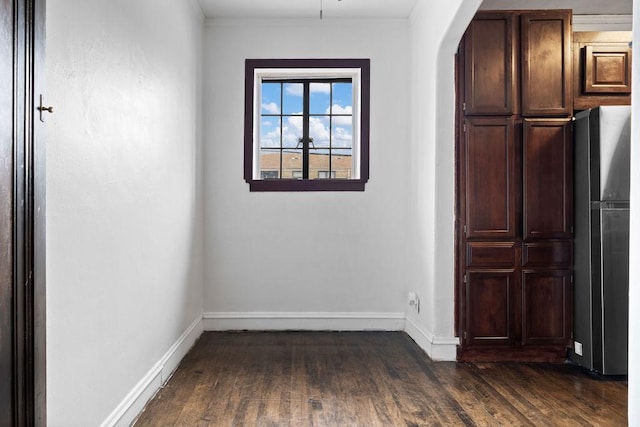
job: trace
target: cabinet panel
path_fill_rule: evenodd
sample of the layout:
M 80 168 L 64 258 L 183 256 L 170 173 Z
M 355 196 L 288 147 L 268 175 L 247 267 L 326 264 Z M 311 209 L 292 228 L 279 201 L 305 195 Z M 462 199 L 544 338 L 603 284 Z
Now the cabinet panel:
M 571 119 L 525 119 L 524 124 L 523 161 L 523 175 L 524 239 L 560 238 L 570 239 L 573 219 L 573 191 L 572 186 L 573 144 Z
M 631 77 L 630 73 L 631 51 L 630 47 L 612 46 L 585 46 L 585 67 L 584 94 L 612 93 L 631 94 Z
M 577 32 L 573 34 L 574 110 L 582 110 L 602 105 L 631 105 L 631 93 L 632 53 L 629 44 L 632 39 L 632 31 L 607 31 L 605 32 Z
M 465 83 L 464 110 L 466 115 L 490 115 L 494 114 L 505 115 L 515 114 L 518 109 L 517 90 L 518 62 L 516 56 L 517 39 L 516 34 L 517 23 L 513 13 L 479 13 L 470 25 L 464 38 L 465 48 Z
M 467 267 L 472 268 L 514 268 L 517 263 L 517 250 L 515 242 L 468 242 L 466 255 Z
M 543 241 L 539 242 L 523 243 L 522 264 L 525 267 L 541 267 L 570 268 L 572 264 L 572 245 L 571 241 Z
M 467 344 L 472 345 L 490 346 L 495 345 L 508 345 L 514 342 L 515 321 L 516 317 L 514 311 L 515 275 L 514 270 L 473 271 L 467 274 L 466 300 L 467 308 Z
M 465 237 L 509 238 L 515 236 L 515 144 L 513 132 L 514 124 L 512 118 L 467 118 L 465 126 L 465 146 L 463 155 L 464 173 L 464 183 L 467 231 Z
M 572 325 L 570 321 L 572 309 L 571 298 L 571 272 L 567 270 L 554 270 L 550 271 L 524 271 L 522 279 L 523 305 L 523 341 L 525 345 L 531 344 L 538 345 L 565 345 L 569 344 Z
M 571 47 L 571 12 L 567 10 L 530 12 L 521 15 L 522 61 L 522 115 L 527 116 L 566 116 L 572 114 L 573 104 L 572 98 Z

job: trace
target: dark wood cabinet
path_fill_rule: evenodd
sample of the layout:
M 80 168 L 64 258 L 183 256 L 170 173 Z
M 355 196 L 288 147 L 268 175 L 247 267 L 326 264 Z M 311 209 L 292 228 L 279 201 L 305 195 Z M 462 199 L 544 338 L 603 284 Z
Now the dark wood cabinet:
M 565 346 L 570 339 L 572 324 L 571 320 L 572 306 L 572 291 L 571 280 L 572 274 L 570 270 L 524 270 L 522 276 L 523 312 L 523 344 L 527 346 L 538 345 L 552 345 Z
M 574 92 L 574 110 L 581 110 L 602 105 L 631 105 L 631 75 L 632 51 L 630 45 L 632 38 L 632 32 L 617 31 L 609 32 L 575 32 L 573 40 L 573 66 Z
M 563 360 L 570 342 L 572 297 L 573 167 L 571 43 L 571 12 L 566 10 L 553 11 L 525 11 L 481 12 L 472 21 L 460 45 L 458 91 L 457 201 L 457 325 L 461 343 L 458 356 L 462 360 Z
M 467 115 L 505 115 L 517 114 L 519 107 L 518 97 L 519 71 L 517 54 L 518 34 L 518 26 L 517 16 L 513 13 L 483 13 L 473 20 L 468 29 L 465 39 L 465 69 L 466 89 L 463 107 Z
M 559 238 L 570 239 L 572 232 L 573 212 L 572 208 L 573 204 L 572 178 L 573 150 L 572 119 L 524 119 L 523 155 L 523 201 L 524 211 L 523 220 L 524 224 L 523 239 L 546 239 Z
M 522 45 L 521 49 L 522 67 L 522 115 L 527 117 L 550 116 L 562 116 L 571 115 L 573 110 L 571 60 L 571 12 L 566 10 L 562 11 L 548 11 L 530 12 L 521 14 L 521 29 Z
M 513 121 L 511 117 L 475 118 L 465 120 L 465 140 L 464 149 L 465 180 L 464 184 L 466 213 L 465 230 L 466 237 L 479 238 L 514 238 L 516 233 L 515 224 L 516 203 L 515 198 L 515 172 L 516 154 Z
M 517 312 L 518 301 L 515 297 L 517 293 L 517 276 L 514 269 L 506 270 L 490 270 L 470 271 L 466 276 L 467 317 L 469 326 L 466 332 L 466 344 L 472 346 L 512 346 L 516 340 L 514 325 L 518 323 Z

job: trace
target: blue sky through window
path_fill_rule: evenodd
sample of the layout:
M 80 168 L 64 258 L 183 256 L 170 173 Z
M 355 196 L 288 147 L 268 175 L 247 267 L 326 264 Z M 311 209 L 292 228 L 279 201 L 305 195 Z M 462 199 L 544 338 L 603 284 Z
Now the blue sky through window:
M 314 140 L 314 146 L 318 148 L 334 148 L 336 154 L 350 154 L 350 150 L 353 146 L 352 83 L 327 83 L 310 83 L 310 135 Z M 261 102 L 261 110 L 260 139 L 262 148 L 293 148 L 297 146 L 298 140 L 302 135 L 303 84 L 297 83 L 263 82 L 261 86 L 262 97 Z

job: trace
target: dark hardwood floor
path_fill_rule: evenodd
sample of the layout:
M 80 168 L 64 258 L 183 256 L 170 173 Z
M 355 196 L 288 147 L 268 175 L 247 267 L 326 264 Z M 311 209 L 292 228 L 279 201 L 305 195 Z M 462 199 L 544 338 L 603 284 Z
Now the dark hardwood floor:
M 623 426 L 627 424 L 627 382 L 594 379 L 575 366 L 521 363 L 460 363 L 431 361 L 406 334 L 399 332 L 252 332 L 230 333 L 205 332 L 165 386 L 147 406 L 134 426 L 397 426 L 452 425 L 508 426 L 527 425 Z

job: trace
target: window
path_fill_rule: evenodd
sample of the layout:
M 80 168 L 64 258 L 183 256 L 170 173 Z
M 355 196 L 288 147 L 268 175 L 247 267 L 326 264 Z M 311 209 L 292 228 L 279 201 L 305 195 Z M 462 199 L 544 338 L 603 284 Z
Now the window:
M 245 180 L 249 183 L 251 191 L 363 191 L 369 172 L 369 59 L 266 60 L 262 59 L 247 59 L 245 74 Z
M 330 171 L 318 171 L 318 177 L 319 179 L 336 178 L 336 171 L 334 170 Z

